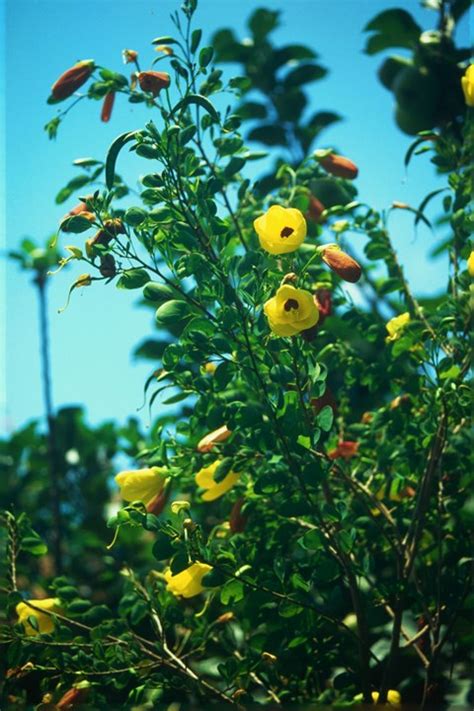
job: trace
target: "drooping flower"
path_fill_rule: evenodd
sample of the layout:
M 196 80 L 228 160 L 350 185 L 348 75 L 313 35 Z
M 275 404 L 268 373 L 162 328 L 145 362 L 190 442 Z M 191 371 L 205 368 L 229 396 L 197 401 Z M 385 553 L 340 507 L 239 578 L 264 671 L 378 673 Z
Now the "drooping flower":
M 229 471 L 221 481 L 216 481 L 215 476 L 217 469 L 223 460 L 217 460 L 208 466 L 201 468 L 199 472 L 195 475 L 196 484 L 200 487 L 205 490 L 202 496 L 202 501 L 212 501 L 222 496 L 233 487 L 240 477 L 240 473 Z
M 319 311 L 317 306 L 311 293 L 305 290 L 298 289 L 288 284 L 284 284 L 277 291 L 276 295 L 267 301 L 264 306 L 264 312 L 268 319 L 271 330 L 278 336 L 290 336 L 295 335 L 316 325 L 319 318 Z
M 135 470 L 126 470 L 121 472 L 115 476 L 115 480 L 120 488 L 122 498 L 127 502 L 140 501 L 146 505 L 150 504 L 154 499 L 162 493 L 167 477 L 167 470 L 163 467 L 153 466 L 155 467 L 146 468 Z
M 389 335 L 386 337 L 386 341 L 388 342 L 397 340 L 400 337 L 403 330 L 410 321 L 410 316 L 409 312 L 404 312 L 398 316 L 394 317 L 386 323 L 386 328 Z
M 17 603 L 16 612 L 18 616 L 18 621 L 23 624 L 27 635 L 32 636 L 39 634 L 44 634 L 51 633 L 54 628 L 54 616 L 39 611 L 44 610 L 48 612 L 60 612 L 60 601 L 56 598 L 48 598 L 44 599 L 32 600 L 29 601 L 33 607 L 24 602 Z M 29 623 L 28 618 L 30 617 L 36 618 L 38 626 L 38 631 Z M 41 608 L 39 610 L 34 608 Z
M 473 278 L 474 278 L 474 251 L 471 251 L 467 261 L 467 267 L 469 275 Z
M 169 568 L 164 574 L 167 584 L 167 588 L 172 594 L 186 598 L 190 598 L 206 590 L 202 584 L 202 580 L 205 575 L 212 570 L 212 566 L 200 562 L 196 562 L 189 567 L 173 576 Z
M 226 425 L 224 425 L 209 433 L 200 440 L 197 446 L 197 450 L 201 453 L 207 453 L 211 451 L 217 443 L 224 442 L 231 436 L 232 432 L 228 429 Z
M 474 64 L 471 64 L 466 70 L 462 78 L 461 79 L 461 83 L 465 99 L 466 105 L 474 108 Z
M 339 246 L 335 244 L 330 244 L 320 248 L 323 261 L 339 276 L 346 281 L 351 283 L 355 283 L 360 279 L 361 273 L 361 268 L 357 261 L 341 250 Z
M 92 73 L 95 67 L 94 60 L 84 60 L 79 62 L 71 68 L 64 72 L 52 86 L 52 97 L 57 101 L 61 101 L 69 97 L 86 82 Z
M 170 87 L 170 75 L 165 72 L 145 71 L 138 73 L 138 81 L 142 90 L 142 91 L 151 93 L 155 97 L 159 94 L 162 89 Z
M 292 208 L 287 208 L 277 205 L 272 205 L 266 213 L 254 220 L 254 228 L 258 235 L 261 247 L 272 254 L 281 254 L 295 251 L 305 239 L 307 230 L 306 221 L 303 215 L 298 209 Z
M 356 178 L 358 174 L 358 168 L 351 160 L 343 156 L 332 153 L 323 157 L 319 158 L 320 165 L 329 173 L 337 177 L 351 180 Z
M 101 114 L 101 118 L 102 122 L 108 122 L 110 119 L 115 99 L 115 92 L 108 92 L 104 98 Z
M 328 458 L 332 460 L 339 459 L 337 458 L 349 459 L 356 456 L 359 447 L 359 443 L 354 441 L 348 441 L 342 440 L 337 444 L 336 448 L 328 452 Z

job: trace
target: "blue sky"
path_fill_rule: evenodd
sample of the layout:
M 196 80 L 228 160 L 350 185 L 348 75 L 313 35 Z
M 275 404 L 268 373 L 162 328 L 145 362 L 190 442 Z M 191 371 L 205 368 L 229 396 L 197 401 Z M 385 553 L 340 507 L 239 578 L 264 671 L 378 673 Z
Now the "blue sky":
M 70 0 L 8 0 L 0 5 L 4 17 L 0 30 L 5 36 L 1 82 L 6 81 L 6 108 L 1 113 L 6 141 L 5 195 L 6 219 L 4 241 L 7 249 L 14 249 L 24 235 L 43 242 L 55 229 L 62 215 L 75 204 L 74 198 L 60 207 L 53 202 L 57 191 L 78 171 L 71 164 L 75 158 L 89 156 L 103 158 L 111 141 L 121 132 L 141 127 L 149 114 L 140 106 L 117 100 L 110 124 L 100 123 L 100 103 L 84 102 L 66 118 L 56 141 L 50 142 L 42 128 L 56 111 L 45 103 L 53 80 L 79 59 L 94 58 L 97 63 L 124 72 L 120 54 L 124 47 L 139 50 L 142 68 L 149 67 L 154 56 L 150 41 L 156 36 L 174 32 L 168 15 L 179 7 L 179 0 L 97 0 L 93 2 Z M 396 199 L 417 206 L 427 192 L 441 185 L 426 157 L 416 160 L 406 175 L 402 159 L 411 141 L 394 126 L 392 95 L 379 84 L 375 72 L 382 58 L 365 56 L 362 28 L 377 13 L 392 6 L 407 8 L 424 29 L 433 27 L 437 16 L 413 0 L 274 0 L 201 0 L 195 22 L 207 39 L 220 27 L 231 26 L 241 38 L 247 35 L 245 20 L 259 6 L 282 10 L 282 24 L 275 34 L 277 43 L 299 42 L 314 48 L 331 73 L 311 88 L 312 110 L 335 110 L 346 118 L 325 132 L 318 147 L 335 146 L 356 161 L 360 169 L 359 198 L 381 210 Z M 56 405 L 84 403 L 91 423 L 111 418 L 121 421 L 136 414 L 142 400 L 143 384 L 150 371 L 150 363 L 132 361 L 131 352 L 140 340 L 153 333 L 152 312 L 135 307 L 136 292 L 118 291 L 112 286 L 80 290 L 64 313 L 56 313 L 66 300 L 68 287 L 79 272 L 71 270 L 54 278 L 49 289 L 53 375 L 53 397 Z M 6 364 L 6 384 L 0 402 L 0 430 L 10 431 L 42 413 L 36 297 L 28 276 L 11 263 L 0 262 L 0 337 L 4 345 L 0 357 Z M 435 293 L 446 283 L 446 263 L 426 260 L 435 237 L 422 225 L 415 239 L 411 217 L 404 213 L 395 218 L 393 236 L 408 276 L 419 294 Z M 146 163 L 136 157 L 121 158 L 120 171 L 136 185 L 137 176 L 146 171 Z M 468 43 L 467 21 L 458 31 L 458 43 Z M 354 241 L 355 252 L 361 247 Z

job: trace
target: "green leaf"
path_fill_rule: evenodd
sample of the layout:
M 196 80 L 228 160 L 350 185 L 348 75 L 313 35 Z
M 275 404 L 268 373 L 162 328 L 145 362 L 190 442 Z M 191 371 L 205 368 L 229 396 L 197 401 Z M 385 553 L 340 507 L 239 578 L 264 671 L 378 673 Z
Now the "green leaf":
M 168 559 L 175 553 L 175 549 L 172 544 L 170 537 L 162 532 L 157 533 L 157 537 L 152 549 L 152 553 L 155 558 L 160 561 L 163 560 Z
M 169 286 L 168 285 L 149 281 L 145 286 L 143 290 L 144 298 L 150 301 L 160 303 L 174 298 L 177 294 L 176 290 Z
M 287 137 L 285 129 L 281 126 L 276 124 L 264 124 L 266 125 L 259 126 L 253 129 L 248 135 L 248 139 L 254 141 L 258 141 L 270 146 L 279 145 L 287 145 Z
M 235 156 L 231 158 L 231 159 L 224 169 L 224 178 L 229 179 L 241 170 L 245 164 L 246 161 L 245 158 L 239 156 Z
M 317 416 L 317 421 L 318 425 L 323 431 L 327 432 L 331 429 L 333 422 L 334 416 L 334 412 L 332 407 L 328 405 L 325 405 Z
M 131 269 L 123 273 L 117 283 L 117 288 L 128 289 L 134 289 L 139 288 L 143 286 L 150 281 L 149 276 L 147 272 L 143 269 L 139 268 L 134 268 L 136 269 Z
M 123 133 L 115 139 L 109 148 L 106 159 L 105 168 L 106 186 L 111 191 L 114 185 L 115 173 L 115 167 L 118 155 L 124 146 L 129 142 L 135 139 L 141 132 L 140 130 L 134 130 L 134 131 Z
M 48 549 L 46 545 L 39 537 L 33 536 L 26 536 L 21 541 L 21 549 L 35 556 L 40 556 L 46 554 Z
M 65 232 L 77 234 L 81 233 L 91 228 L 92 226 L 90 221 L 82 215 L 78 214 L 67 217 L 62 221 L 60 226 L 60 230 Z
M 307 64 L 294 69 L 287 74 L 284 80 L 284 85 L 286 89 L 319 80 L 325 77 L 327 73 L 327 69 L 319 65 L 313 64 Z
M 132 207 L 127 209 L 124 215 L 123 219 L 126 224 L 133 226 L 137 226 L 141 224 L 147 217 L 148 213 L 141 208 L 136 207 Z
M 150 42 L 155 45 L 156 44 L 160 45 L 161 44 L 168 45 L 172 44 L 176 44 L 178 42 L 176 39 L 171 36 L 160 36 L 156 38 Z
M 201 68 L 207 67 L 212 60 L 214 52 L 213 48 L 211 46 L 207 46 L 202 48 L 199 54 L 199 63 Z
M 221 591 L 220 596 L 220 600 L 222 604 L 226 605 L 230 603 L 236 603 L 243 599 L 244 595 L 244 586 L 242 582 L 238 580 L 231 580 L 226 583 Z
M 64 187 L 59 191 L 55 198 L 56 204 L 61 204 L 65 202 L 72 194 L 72 193 L 90 183 L 91 181 L 91 176 L 87 175 L 79 175 L 74 178 Z
M 185 301 L 177 300 L 169 300 L 162 304 L 156 311 L 156 319 L 159 323 L 170 324 L 177 321 L 181 321 L 185 318 L 190 315 L 190 307 Z
M 205 97 L 199 94 L 189 94 L 177 103 L 171 112 L 173 114 L 184 109 L 193 104 L 201 107 L 207 111 L 207 112 L 216 123 L 219 123 L 219 114 L 211 102 Z
M 414 20 L 410 13 L 402 9 L 395 8 L 381 12 L 366 25 L 364 31 L 376 33 L 368 38 L 365 49 L 366 53 L 371 55 L 391 47 L 404 47 L 411 48 L 415 46 L 422 30 Z
M 197 29 L 192 32 L 191 39 L 190 48 L 192 53 L 196 52 L 197 49 L 200 43 L 202 35 L 202 31 L 199 29 Z
M 263 8 L 259 8 L 253 13 L 248 21 L 248 25 L 255 39 L 258 41 L 265 39 L 268 34 L 278 26 L 280 13 L 279 11 L 274 11 Z

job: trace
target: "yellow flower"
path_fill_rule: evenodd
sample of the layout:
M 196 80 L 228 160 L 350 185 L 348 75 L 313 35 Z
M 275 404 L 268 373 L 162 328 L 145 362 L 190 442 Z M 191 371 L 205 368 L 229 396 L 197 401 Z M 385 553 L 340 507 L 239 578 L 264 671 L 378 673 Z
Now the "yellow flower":
M 284 208 L 278 205 L 273 205 L 265 214 L 257 218 L 254 222 L 254 227 L 258 235 L 261 247 L 272 254 L 281 254 L 295 251 L 305 239 L 307 230 L 306 221 L 302 213 L 298 209 L 292 208 Z
M 128 471 L 123 471 L 115 476 L 115 480 L 119 486 L 121 491 L 121 495 L 124 500 L 129 502 L 134 501 L 141 501 L 146 505 L 158 495 L 161 493 L 166 482 L 166 467 L 154 467 Z
M 240 477 L 240 473 L 229 471 L 222 481 L 216 482 L 214 478 L 216 471 L 222 460 L 217 460 L 208 466 L 201 469 L 195 476 L 196 485 L 206 490 L 202 496 L 202 501 L 212 501 L 222 496 L 233 487 Z
M 401 333 L 410 320 L 410 315 L 407 311 L 393 318 L 386 323 L 386 328 L 389 334 L 386 338 L 387 343 L 388 342 L 396 340 L 401 336 Z
M 210 361 L 205 363 L 202 367 L 203 367 L 203 371 L 207 374 L 212 375 L 214 374 L 217 368 L 217 364 L 214 362 Z
M 387 704 L 384 704 L 384 706 L 390 706 L 394 707 L 401 708 L 401 696 L 399 692 L 395 690 L 389 690 L 387 694 Z M 375 691 L 371 693 L 374 704 L 377 704 L 379 696 L 379 692 Z
M 287 284 L 285 284 L 278 289 L 276 295 L 267 301 L 264 306 L 264 312 L 268 319 L 271 330 L 278 336 L 291 336 L 315 326 L 319 318 L 319 311 L 311 293 L 305 290 L 299 289 Z
M 464 93 L 466 105 L 474 108 L 474 64 L 471 64 L 466 70 L 465 74 L 461 79 L 462 88 Z
M 469 275 L 473 278 L 474 278 L 474 251 L 471 251 L 467 261 L 467 267 Z
M 401 696 L 399 692 L 395 690 L 389 690 L 387 694 L 387 703 L 382 704 L 382 708 L 391 709 L 402 709 L 401 700 Z M 379 692 L 375 691 L 371 693 L 372 700 L 374 704 L 377 704 L 379 696 Z M 355 702 L 362 703 L 363 699 L 363 694 L 359 694 L 353 698 Z
M 181 596 L 185 598 L 189 598 L 199 594 L 205 590 L 202 584 L 202 577 L 212 570 L 212 566 L 200 562 L 196 562 L 186 569 L 175 575 L 173 575 L 169 569 L 165 571 L 164 576 L 167 583 L 167 589 L 176 596 Z
M 27 603 L 21 602 L 16 607 L 16 612 L 18 616 L 18 621 L 23 624 L 27 635 L 32 636 L 39 634 L 51 633 L 54 628 L 54 620 L 53 616 L 43 613 L 32 607 Z M 30 600 L 29 602 L 37 608 L 51 612 L 60 612 L 59 601 L 57 598 L 45 598 L 47 599 Z M 28 621 L 28 617 L 35 617 L 38 624 L 38 632 Z

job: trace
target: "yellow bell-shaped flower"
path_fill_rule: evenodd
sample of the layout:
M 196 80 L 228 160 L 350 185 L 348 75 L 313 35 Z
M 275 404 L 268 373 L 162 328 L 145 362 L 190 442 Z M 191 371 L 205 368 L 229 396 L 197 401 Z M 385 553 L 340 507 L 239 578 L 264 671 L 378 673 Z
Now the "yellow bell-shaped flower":
M 382 704 L 382 708 L 394 710 L 395 709 L 402 709 L 401 696 L 399 692 L 395 690 L 389 690 L 387 694 L 387 702 L 384 704 Z M 374 704 L 378 704 L 379 694 L 378 690 L 371 692 L 372 700 Z M 358 703 L 363 703 L 363 694 L 359 694 L 355 696 L 353 700 Z
M 27 635 L 32 636 L 50 633 L 54 630 L 54 617 L 50 615 L 41 612 L 40 610 L 44 610 L 48 612 L 60 612 L 59 601 L 57 598 L 48 598 L 28 601 L 35 607 L 23 602 L 18 603 L 16 607 L 16 612 L 18 616 L 18 621 L 23 624 Z M 38 631 L 28 622 L 29 616 L 36 618 L 38 625 Z M 34 608 L 41 608 L 39 610 Z
M 306 221 L 303 215 L 298 209 L 292 208 L 284 208 L 278 205 L 273 205 L 265 214 L 257 218 L 254 222 L 254 227 L 258 235 L 261 247 L 272 254 L 281 254 L 295 251 L 305 239 L 307 230 Z
M 471 252 L 467 260 L 467 267 L 469 275 L 473 278 L 474 278 L 474 251 L 471 251 Z
M 129 502 L 136 501 L 141 501 L 146 505 L 162 492 L 167 478 L 167 468 L 155 466 L 136 470 L 129 470 L 123 471 L 115 476 L 115 481 L 120 486 L 121 495 L 124 500 Z
M 467 106 L 474 107 L 474 64 L 472 64 L 467 68 L 465 73 L 461 79 L 462 88 L 464 93 L 465 101 Z
M 388 342 L 396 340 L 400 337 L 403 330 L 410 320 L 410 315 L 407 311 L 398 316 L 394 317 L 386 323 L 386 328 L 389 334 L 386 338 L 387 343 Z
M 206 490 L 202 495 L 202 501 L 212 501 L 222 496 L 233 487 L 240 477 L 240 473 L 229 471 L 221 481 L 216 482 L 214 478 L 217 469 L 221 463 L 221 460 L 217 460 L 208 466 L 201 469 L 195 476 L 196 485 Z
M 276 295 L 267 301 L 264 306 L 264 312 L 268 319 L 271 330 L 278 336 L 291 336 L 313 327 L 318 322 L 319 316 L 319 311 L 311 293 L 305 290 L 299 289 L 287 284 L 285 284 L 278 289 Z
M 205 575 L 212 570 L 212 566 L 200 562 L 196 562 L 189 567 L 173 576 L 169 569 L 165 571 L 164 576 L 167 583 L 167 589 L 176 596 L 180 596 L 186 598 L 190 598 L 203 592 L 205 589 L 202 584 L 202 580 Z

